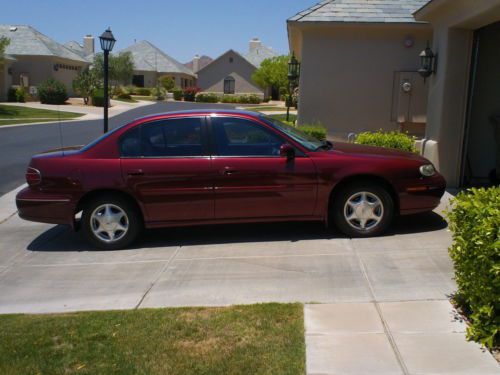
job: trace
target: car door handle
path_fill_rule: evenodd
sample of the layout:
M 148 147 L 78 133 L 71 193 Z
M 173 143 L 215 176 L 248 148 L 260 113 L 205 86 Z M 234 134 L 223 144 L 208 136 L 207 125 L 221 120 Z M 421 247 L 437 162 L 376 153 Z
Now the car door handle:
M 135 169 L 127 172 L 127 175 L 131 177 L 138 176 L 142 176 L 144 175 L 144 171 L 141 169 Z
M 227 176 L 236 174 L 237 172 L 238 174 L 238 171 L 232 168 L 228 167 L 227 167 L 222 171 L 221 171 L 223 175 L 227 175 Z

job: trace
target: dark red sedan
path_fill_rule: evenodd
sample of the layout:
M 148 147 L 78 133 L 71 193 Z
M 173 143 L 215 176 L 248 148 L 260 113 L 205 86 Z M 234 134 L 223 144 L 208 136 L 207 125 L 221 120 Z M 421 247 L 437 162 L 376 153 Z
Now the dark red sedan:
M 27 170 L 26 177 L 29 186 L 17 195 L 16 201 L 20 217 L 28 220 L 81 227 L 86 238 L 95 246 L 106 249 L 116 249 L 126 247 L 137 238 L 143 228 L 228 223 L 286 221 L 312 221 L 333 222 L 345 234 L 352 237 L 378 236 L 388 228 L 394 216 L 429 211 L 438 205 L 445 189 L 445 181 L 428 160 L 415 154 L 343 143 L 321 142 L 271 118 L 252 112 L 220 110 L 170 112 L 140 119 L 112 131 L 86 146 L 61 149 L 34 156 Z M 81 211 L 81 220 L 75 219 Z

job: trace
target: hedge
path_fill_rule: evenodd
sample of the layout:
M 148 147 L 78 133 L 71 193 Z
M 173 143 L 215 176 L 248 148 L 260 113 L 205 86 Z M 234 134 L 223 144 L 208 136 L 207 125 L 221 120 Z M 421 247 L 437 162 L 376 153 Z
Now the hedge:
M 181 88 L 177 87 L 175 87 L 172 91 L 174 98 L 174 100 L 179 101 L 181 101 L 183 97 L 183 90 Z
M 452 203 L 452 209 L 446 213 L 450 221 L 450 228 L 453 234 L 453 242 L 449 252 L 455 268 L 455 277 L 458 288 L 454 300 L 468 315 L 471 323 L 468 329 L 468 338 L 480 342 L 490 348 L 500 345 L 500 186 L 488 189 L 472 189 L 459 193 Z
M 383 132 L 381 129 L 377 132 L 365 132 L 358 134 L 356 138 L 355 143 L 364 145 L 368 145 L 396 149 L 409 152 L 417 152 L 415 144 L 415 137 L 409 136 L 408 134 L 396 132 L 397 131 L 389 132 Z
M 322 141 L 326 140 L 327 136 L 327 132 L 326 128 L 322 125 L 318 124 L 306 124 L 298 126 L 298 129 L 307 134 L 321 141 Z
M 196 102 L 207 103 L 218 103 L 219 101 L 219 96 L 216 94 L 205 93 L 201 93 L 196 96 Z

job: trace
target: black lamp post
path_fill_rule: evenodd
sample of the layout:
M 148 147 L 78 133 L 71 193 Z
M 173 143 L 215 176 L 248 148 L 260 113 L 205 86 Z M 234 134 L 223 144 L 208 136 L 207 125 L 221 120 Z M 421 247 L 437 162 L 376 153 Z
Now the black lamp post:
M 296 58 L 293 52 L 291 58 L 288 64 L 288 75 L 289 87 L 287 99 L 287 114 L 286 121 L 289 122 L 289 117 L 290 107 L 292 103 L 292 94 L 294 90 L 297 86 L 298 80 L 300 76 L 300 64 Z
M 421 76 L 426 79 L 436 72 L 437 56 L 432 50 L 428 44 L 425 50 L 423 50 L 420 54 L 421 63 L 421 67 L 418 71 Z
M 108 88 L 109 58 L 109 54 L 112 50 L 116 41 L 109 27 L 100 37 L 101 47 L 104 53 L 104 133 L 108 133 L 108 115 L 109 97 Z

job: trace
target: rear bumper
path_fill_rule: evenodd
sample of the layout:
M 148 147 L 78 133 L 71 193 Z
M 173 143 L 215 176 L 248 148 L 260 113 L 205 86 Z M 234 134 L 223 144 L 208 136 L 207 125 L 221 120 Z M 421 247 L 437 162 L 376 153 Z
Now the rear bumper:
M 437 207 L 440 203 L 441 199 L 445 192 L 446 186 L 446 181 L 439 173 L 434 176 L 429 178 L 423 178 L 416 182 L 415 181 L 406 184 L 401 188 L 399 196 L 400 200 L 400 215 L 406 215 L 431 211 Z
M 73 203 L 68 195 L 60 194 L 50 194 L 35 190 L 28 187 L 19 192 L 16 197 L 16 204 L 19 216 L 23 219 L 31 221 L 55 224 L 65 224 L 74 225 L 75 204 Z

